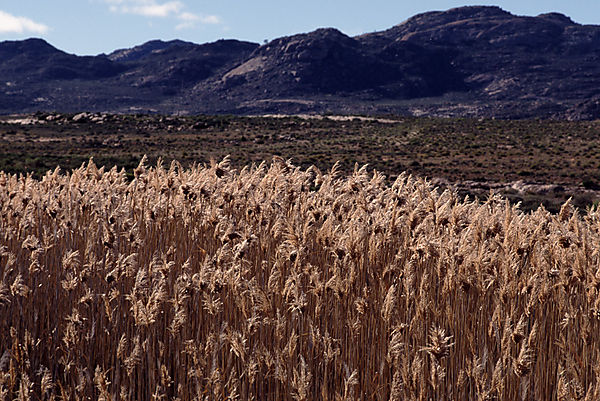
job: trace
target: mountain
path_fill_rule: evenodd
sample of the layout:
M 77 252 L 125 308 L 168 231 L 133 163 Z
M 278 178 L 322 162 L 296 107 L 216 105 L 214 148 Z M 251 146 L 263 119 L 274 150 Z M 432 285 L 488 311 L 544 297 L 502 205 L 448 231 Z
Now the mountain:
M 0 76 L 7 81 L 15 81 L 19 83 L 46 81 L 79 79 L 92 80 L 109 78 L 123 72 L 124 67 L 103 56 L 89 57 L 91 56 L 82 57 L 68 54 L 57 49 L 40 39 L 29 39 L 22 41 L 8 41 L 0 44 Z
M 4 82 L 4 91 L 0 90 L 0 114 L 39 110 L 72 111 L 100 111 L 123 112 L 155 111 L 170 112 L 178 107 L 171 104 L 168 109 L 160 104 L 183 96 L 185 90 L 213 75 L 223 74 L 244 60 L 259 45 L 235 40 L 224 40 L 200 45 L 177 40 L 168 42 L 154 41 L 129 49 L 121 49 L 107 55 L 81 57 L 67 54 L 56 49 L 41 39 L 31 39 L 19 42 L 0 42 L 0 87 Z
M 547 111 L 556 111 L 559 115 L 579 101 L 583 101 L 600 94 L 600 26 L 580 26 L 564 15 L 556 13 L 543 14 L 536 17 L 517 17 L 497 7 L 463 7 L 443 12 L 432 12 L 416 16 L 386 31 L 368 35 L 364 35 L 360 38 L 366 46 L 380 46 L 391 41 L 396 41 L 420 44 L 426 43 L 429 48 L 445 48 L 453 53 L 452 62 L 468 87 L 470 92 L 477 100 L 510 108 L 509 115 L 548 117 Z
M 212 43 L 200 45 L 176 40 L 168 42 L 153 41 L 129 50 L 121 50 L 108 55 L 109 59 L 116 61 L 127 67 L 128 73 L 120 79 L 132 87 L 156 88 L 169 95 L 175 95 L 183 89 L 194 85 L 212 76 L 225 74 L 227 70 L 240 63 L 254 51 L 259 45 L 251 43 L 232 40 L 222 40 Z
M 332 96 L 343 97 L 349 102 L 385 98 L 408 99 L 425 96 L 438 96 L 448 91 L 466 89 L 462 80 L 455 72 L 445 51 L 430 49 L 411 43 L 394 43 L 381 47 L 366 47 L 358 40 L 347 36 L 337 30 L 329 28 L 278 39 L 258 48 L 242 63 L 221 76 L 195 86 L 192 94 L 202 99 L 201 103 L 205 104 L 215 97 L 222 99 L 224 108 L 232 102 L 249 105 L 249 110 L 237 109 L 242 112 L 252 112 L 258 98 L 258 111 L 272 99 L 276 104 L 274 111 L 278 111 L 277 101 L 281 99 L 292 105 L 295 98 L 301 105 L 308 99 L 320 97 L 326 99 Z
M 167 42 L 156 40 L 128 49 L 117 50 L 107 55 L 81 57 L 62 52 L 40 39 L 0 43 L 0 114 L 38 110 L 131 112 L 260 114 L 265 113 L 349 113 L 522 118 L 600 119 L 600 25 L 579 25 L 563 14 L 549 13 L 536 16 L 517 16 L 494 6 L 470 6 L 420 14 L 384 31 L 350 37 L 332 27 L 280 38 L 262 45 L 234 40 L 222 40 L 201 45 L 177 40 Z

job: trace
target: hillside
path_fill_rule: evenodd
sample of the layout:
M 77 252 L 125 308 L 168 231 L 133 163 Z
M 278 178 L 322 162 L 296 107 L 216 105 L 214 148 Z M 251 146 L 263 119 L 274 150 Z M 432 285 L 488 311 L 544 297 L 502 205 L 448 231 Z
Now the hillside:
M 385 31 L 350 37 L 332 27 L 276 39 L 263 45 L 233 40 L 222 40 L 201 45 L 182 41 L 151 41 L 130 49 L 120 49 L 108 55 L 82 57 L 65 53 L 38 39 L 0 43 L 0 75 L 4 80 L 0 94 L 0 113 L 57 111 L 153 112 L 186 114 L 205 113 L 259 114 L 266 113 L 301 113 L 388 114 L 514 118 L 596 119 L 600 117 L 600 25 L 579 25 L 562 14 L 550 13 L 534 17 L 514 15 L 497 7 L 472 6 L 419 14 Z

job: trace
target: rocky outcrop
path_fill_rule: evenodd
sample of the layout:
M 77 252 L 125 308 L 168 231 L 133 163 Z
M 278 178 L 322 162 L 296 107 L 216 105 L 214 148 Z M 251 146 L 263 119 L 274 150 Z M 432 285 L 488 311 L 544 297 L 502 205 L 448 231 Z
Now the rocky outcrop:
M 211 90 L 236 97 L 241 100 L 250 100 L 257 97 L 257 92 L 263 98 L 332 95 L 355 96 L 363 98 L 386 97 L 400 99 L 439 95 L 451 89 L 461 89 L 465 86 L 450 64 L 448 57 L 441 52 L 428 50 L 420 46 L 407 43 L 392 43 L 382 48 L 370 48 L 334 29 L 320 29 L 310 33 L 277 39 L 255 50 L 245 62 L 232 69 L 214 82 Z M 201 94 L 207 91 L 203 83 L 196 86 L 195 91 Z
M 161 42 L 150 42 L 129 54 L 123 51 L 111 56 L 112 59 L 124 58 L 123 64 L 127 66 L 129 72 L 125 79 L 130 86 L 155 87 L 166 94 L 175 94 L 208 78 L 216 75 L 220 76 L 233 66 L 242 61 L 252 53 L 258 46 L 252 43 L 233 40 L 221 40 L 216 42 L 200 45 L 181 41 Z
M 583 101 L 579 103 L 567 110 L 566 115 L 567 120 L 596 120 L 600 119 L 600 96 L 594 96 L 593 98 Z
M 120 62 L 128 62 L 135 61 L 160 53 L 173 46 L 178 46 L 193 45 L 193 43 L 181 41 L 181 40 L 164 41 L 160 40 L 152 40 L 140 45 L 130 48 L 121 49 L 113 51 L 107 56 L 110 60 Z

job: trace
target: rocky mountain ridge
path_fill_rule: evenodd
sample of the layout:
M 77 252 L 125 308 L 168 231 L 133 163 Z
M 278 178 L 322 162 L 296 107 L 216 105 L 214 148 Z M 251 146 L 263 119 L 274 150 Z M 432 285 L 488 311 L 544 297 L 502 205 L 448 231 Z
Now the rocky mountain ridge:
M 0 114 L 37 111 L 62 111 L 153 112 L 180 114 L 211 113 L 251 114 L 278 113 L 395 114 L 514 118 L 600 119 L 600 25 L 579 25 L 563 14 L 549 13 L 534 17 L 516 16 L 497 7 L 471 6 L 419 14 L 387 30 L 350 37 L 332 27 L 280 38 L 262 45 L 234 40 L 224 40 L 200 45 L 182 41 L 151 41 L 131 49 L 117 50 L 107 55 L 81 57 L 65 53 L 38 39 L 0 43 Z

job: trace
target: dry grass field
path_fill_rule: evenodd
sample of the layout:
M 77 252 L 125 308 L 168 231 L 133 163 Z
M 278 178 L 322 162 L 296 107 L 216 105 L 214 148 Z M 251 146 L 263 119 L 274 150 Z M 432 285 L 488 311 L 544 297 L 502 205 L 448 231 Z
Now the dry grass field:
M 554 215 L 542 208 L 527 214 L 495 195 L 483 203 L 464 200 L 451 191 L 439 192 L 425 181 L 402 174 L 392 182 L 362 167 L 344 175 L 334 166 L 327 171 L 297 167 L 280 158 L 236 171 L 228 161 L 186 168 L 173 161 L 169 167 L 138 165 L 131 181 L 123 170 L 98 168 L 92 162 L 67 174 L 48 172 L 42 179 L 0 173 L 0 400 L 482 400 L 600 400 L 600 213 L 592 208 L 584 214 L 567 203 Z
M 405 171 L 415 176 L 439 179 L 438 186 L 456 187 L 460 194 L 485 198 L 492 189 L 515 202 L 521 202 L 522 210 L 535 210 L 541 204 L 556 214 L 564 202 L 572 196 L 572 204 L 582 210 L 600 200 L 600 121 L 556 121 L 426 118 L 392 116 L 377 119 L 354 116 L 294 116 L 282 117 L 202 116 L 120 115 L 82 113 L 78 114 L 37 113 L 17 116 L 0 116 L 0 170 L 14 174 L 32 173 L 38 179 L 58 165 L 66 172 L 79 167 L 93 157 L 99 166 L 125 168 L 129 179 L 133 179 L 133 170 L 145 154 L 153 166 L 160 157 L 167 163 L 175 159 L 185 167 L 231 156 L 231 162 L 236 168 L 280 156 L 305 169 L 313 165 L 325 171 L 338 161 L 340 173 L 351 173 L 355 164 L 367 164 L 392 180 Z

